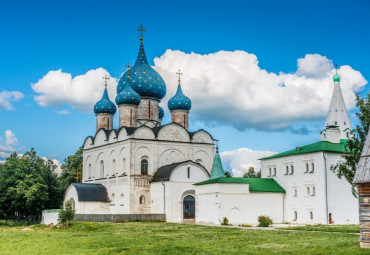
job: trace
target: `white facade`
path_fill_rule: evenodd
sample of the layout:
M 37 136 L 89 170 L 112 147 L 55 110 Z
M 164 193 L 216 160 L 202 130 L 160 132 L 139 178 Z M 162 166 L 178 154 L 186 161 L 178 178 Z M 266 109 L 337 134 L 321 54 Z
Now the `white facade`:
M 262 178 L 273 178 L 286 190 L 286 194 L 284 210 L 284 222 L 314 224 L 318 223 L 325 224 L 332 223 L 341 224 L 358 223 L 358 200 L 352 195 L 351 186 L 345 178 L 339 179 L 330 169 L 332 166 L 342 162 L 341 153 L 325 152 L 321 151 L 306 154 L 302 154 L 276 158 L 263 160 L 261 162 L 261 174 Z
M 272 219 L 274 223 L 283 223 L 283 217 L 284 193 L 262 192 L 249 192 L 249 184 L 233 183 L 214 183 L 212 184 L 202 185 L 196 186 L 196 222 L 219 224 L 225 216 L 228 218 L 230 224 L 257 224 L 259 216 L 264 215 L 268 216 Z

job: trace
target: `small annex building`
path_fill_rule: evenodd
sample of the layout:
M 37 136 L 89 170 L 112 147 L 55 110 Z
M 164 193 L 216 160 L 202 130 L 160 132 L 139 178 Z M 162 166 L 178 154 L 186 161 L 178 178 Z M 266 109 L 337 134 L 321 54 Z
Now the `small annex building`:
M 196 222 L 210 223 L 219 224 L 223 217 L 227 217 L 230 224 L 256 224 L 259 216 L 264 215 L 269 216 L 275 223 L 282 223 L 284 218 L 283 214 L 285 191 L 274 179 L 268 178 L 248 178 L 226 177 L 224 172 L 219 154 L 216 152 L 215 158 L 210 179 L 205 181 L 194 184 L 196 187 L 196 199 L 197 203 L 196 218 Z

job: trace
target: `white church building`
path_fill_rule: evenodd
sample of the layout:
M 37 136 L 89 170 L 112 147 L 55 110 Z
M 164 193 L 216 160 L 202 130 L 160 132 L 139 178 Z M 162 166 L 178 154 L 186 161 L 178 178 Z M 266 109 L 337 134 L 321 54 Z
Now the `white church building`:
M 143 38 L 141 37 L 138 55 L 134 66 L 125 72 L 118 82 L 115 104 L 109 99 L 106 85 L 101 99 L 94 107 L 96 118 L 96 134 L 85 139 L 83 147 L 83 162 L 82 183 L 73 183 L 66 190 L 64 202 L 72 201 L 76 212 L 75 220 L 113 221 L 132 220 L 164 220 L 174 222 L 188 221 L 218 224 L 226 216 L 232 224 L 257 223 L 258 216 L 266 215 L 272 218 L 275 223 L 289 222 L 306 223 L 351 223 L 358 222 L 357 200 L 352 196 L 350 185 L 343 180 L 338 179 L 330 170 L 330 166 L 341 161 L 340 155 L 344 150 L 344 142 L 351 128 L 339 86 L 339 75 L 334 76 L 335 89 L 325 128 L 322 133 L 322 141 L 262 159 L 262 178 L 226 178 L 218 151 L 215 147 L 215 140 L 206 130 L 189 131 L 189 113 L 191 109 L 191 100 L 183 94 L 179 75 L 177 92 L 168 102 L 168 107 L 171 113 L 171 123 L 162 125 L 164 110 L 158 105 L 166 94 L 166 85 L 162 78 L 149 64 L 144 51 Z M 113 129 L 113 117 L 118 109 L 119 117 L 118 129 Z
M 352 129 L 340 87 L 340 76 L 336 73 L 333 78 L 334 84 L 334 89 L 329 110 L 324 128 L 321 133 L 321 140 L 315 143 L 297 147 L 294 149 L 261 159 L 261 176 L 265 178 L 272 178 L 278 182 L 286 191 L 286 195 L 284 203 L 284 221 L 288 222 L 329 224 L 333 223 L 340 224 L 359 223 L 358 205 L 358 201 L 352 193 L 352 187 L 345 178 L 339 179 L 331 168 L 339 163 L 345 162 L 341 155 L 345 152 L 345 144 L 347 139 L 350 138 Z

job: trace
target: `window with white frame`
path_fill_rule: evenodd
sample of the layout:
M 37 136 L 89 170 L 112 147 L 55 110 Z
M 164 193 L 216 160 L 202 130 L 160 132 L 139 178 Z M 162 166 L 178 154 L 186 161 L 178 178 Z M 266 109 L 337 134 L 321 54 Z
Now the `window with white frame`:
M 100 178 L 104 178 L 104 162 L 102 159 L 100 162 Z
M 294 188 L 294 195 L 292 196 L 297 197 L 297 188 Z
M 307 195 L 310 195 L 310 187 L 308 186 L 306 187 Z
M 277 170 L 276 172 L 276 168 L 274 168 L 273 171 L 273 176 L 276 176 Z
M 297 221 L 298 216 L 297 211 L 294 211 L 293 216 L 293 221 Z
M 286 171 L 285 175 L 288 175 L 289 173 L 289 166 L 287 165 L 286 167 Z
M 313 220 L 313 213 L 314 212 L 310 211 L 309 216 L 310 216 L 310 220 Z
M 306 169 L 305 173 L 308 173 L 309 171 L 309 163 L 306 163 Z
M 315 187 L 312 187 L 311 191 L 312 189 L 311 193 L 311 196 L 315 196 L 316 195 L 315 192 Z
M 268 177 L 271 177 L 272 173 L 272 171 L 270 167 L 269 169 L 269 173 Z
M 294 173 L 294 167 L 295 166 L 291 165 L 291 170 L 290 175 L 293 175 Z
M 313 173 L 315 169 L 315 167 L 314 163 L 311 163 L 311 169 L 310 173 Z

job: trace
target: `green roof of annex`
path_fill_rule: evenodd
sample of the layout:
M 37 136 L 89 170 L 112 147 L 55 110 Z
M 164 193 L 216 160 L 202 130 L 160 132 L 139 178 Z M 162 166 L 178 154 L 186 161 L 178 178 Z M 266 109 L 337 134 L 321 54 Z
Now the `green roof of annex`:
M 232 178 L 225 177 L 221 177 L 219 178 L 211 179 L 194 184 L 195 185 L 200 185 L 216 183 L 226 183 L 245 184 L 249 184 L 249 191 L 252 192 L 274 192 L 283 193 L 287 192 L 273 179 L 269 178 L 252 178 L 230 177 Z
M 303 154 L 315 152 L 319 152 L 323 151 L 330 152 L 344 153 L 345 151 L 345 145 L 347 140 L 346 139 L 342 139 L 341 138 L 340 143 L 333 143 L 325 141 L 321 141 L 307 145 L 298 147 L 294 149 L 284 152 L 280 153 L 270 156 L 259 159 L 261 160 L 270 159 L 288 156 Z

